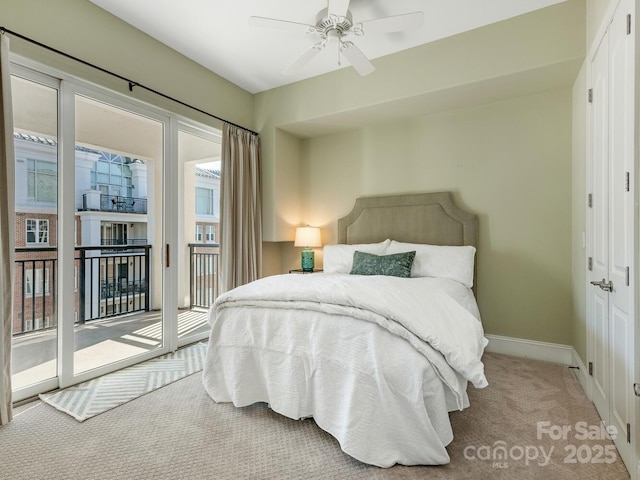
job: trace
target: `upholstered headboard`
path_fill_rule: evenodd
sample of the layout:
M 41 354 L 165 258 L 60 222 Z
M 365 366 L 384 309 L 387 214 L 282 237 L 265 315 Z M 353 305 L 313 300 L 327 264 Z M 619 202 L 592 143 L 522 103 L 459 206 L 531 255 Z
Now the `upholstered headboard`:
M 338 243 L 345 244 L 368 243 L 381 242 L 388 238 L 402 242 L 419 243 L 437 245 L 471 245 L 477 249 L 477 215 L 462 210 L 454 203 L 452 192 L 439 192 L 388 196 L 375 196 L 358 198 L 352 211 L 346 216 L 338 220 Z

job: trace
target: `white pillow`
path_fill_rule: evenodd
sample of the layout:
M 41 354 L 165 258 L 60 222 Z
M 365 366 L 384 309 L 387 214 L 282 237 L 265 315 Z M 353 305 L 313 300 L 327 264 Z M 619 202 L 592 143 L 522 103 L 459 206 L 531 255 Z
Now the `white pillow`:
M 407 243 L 392 241 L 387 250 L 386 255 L 416 250 L 411 272 L 411 277 L 431 277 L 452 279 L 470 288 L 473 287 L 475 247 L 471 246 L 443 246 Z
M 388 239 L 380 243 L 362 244 L 356 244 L 350 245 L 346 244 L 328 245 L 324 246 L 323 251 L 323 269 L 324 273 L 341 273 L 350 274 L 353 263 L 353 258 L 355 251 L 359 251 L 379 255 L 384 255 L 391 241 Z

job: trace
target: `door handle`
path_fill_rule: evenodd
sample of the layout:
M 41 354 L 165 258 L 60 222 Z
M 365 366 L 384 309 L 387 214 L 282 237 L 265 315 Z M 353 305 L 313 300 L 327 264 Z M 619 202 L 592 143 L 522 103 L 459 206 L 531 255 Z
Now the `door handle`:
M 613 285 L 612 281 L 607 282 L 606 283 L 604 278 L 603 277 L 602 281 L 591 281 L 590 283 L 593 285 L 597 286 L 603 290 L 607 292 L 612 292 L 613 290 Z

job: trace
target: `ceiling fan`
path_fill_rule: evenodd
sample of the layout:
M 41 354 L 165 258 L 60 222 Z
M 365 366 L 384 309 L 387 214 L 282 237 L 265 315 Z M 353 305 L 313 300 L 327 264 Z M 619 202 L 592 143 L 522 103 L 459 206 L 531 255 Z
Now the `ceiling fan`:
M 352 42 L 346 39 L 349 35 L 360 36 L 403 31 L 420 28 L 423 23 L 423 12 L 414 12 L 370 20 L 359 23 L 354 23 L 349 7 L 350 0 L 328 0 L 328 7 L 320 11 L 317 15 L 315 25 L 308 24 L 279 19 L 255 16 L 249 17 L 249 24 L 257 26 L 282 29 L 316 35 L 320 41 L 306 50 L 299 58 L 285 69 L 283 73 L 293 73 L 301 68 L 309 62 L 328 45 L 333 44 L 337 45 L 338 62 L 340 66 L 340 54 L 344 55 L 359 74 L 365 76 L 373 72 L 375 68 L 363 52 Z

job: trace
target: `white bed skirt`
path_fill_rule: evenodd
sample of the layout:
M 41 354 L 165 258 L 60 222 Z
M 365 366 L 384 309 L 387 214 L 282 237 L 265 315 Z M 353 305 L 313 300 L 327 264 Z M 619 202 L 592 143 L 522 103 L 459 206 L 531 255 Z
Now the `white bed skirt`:
M 343 451 L 362 462 L 388 468 L 395 464 L 412 465 L 448 464 L 449 456 L 445 448 L 454 438 L 447 412 L 458 409 L 456 398 L 442 381 L 429 361 L 405 340 L 391 334 L 376 324 L 347 317 L 300 310 L 283 311 L 265 308 L 238 307 L 223 309 L 213 324 L 203 376 L 204 388 L 216 402 L 232 402 L 237 408 L 265 401 L 276 412 L 293 419 L 313 417 L 318 426 L 337 439 Z M 455 373 L 464 392 L 464 407 L 468 406 L 464 378 Z M 344 322 L 351 322 L 350 328 L 344 329 Z

